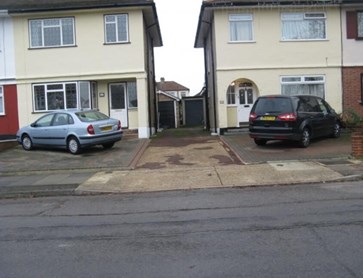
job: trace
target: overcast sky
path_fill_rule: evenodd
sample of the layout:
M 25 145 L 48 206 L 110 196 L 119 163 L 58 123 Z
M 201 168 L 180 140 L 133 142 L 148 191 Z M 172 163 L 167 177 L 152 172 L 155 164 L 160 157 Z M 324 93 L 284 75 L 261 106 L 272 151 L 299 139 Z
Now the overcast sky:
M 191 96 L 197 93 L 202 89 L 204 82 L 204 60 L 202 48 L 195 49 L 194 44 L 200 9 L 202 0 L 155 0 L 163 42 L 163 47 L 154 48 L 155 56 L 156 81 L 160 81 L 160 77 L 164 77 L 166 81 L 174 81 L 190 89 Z

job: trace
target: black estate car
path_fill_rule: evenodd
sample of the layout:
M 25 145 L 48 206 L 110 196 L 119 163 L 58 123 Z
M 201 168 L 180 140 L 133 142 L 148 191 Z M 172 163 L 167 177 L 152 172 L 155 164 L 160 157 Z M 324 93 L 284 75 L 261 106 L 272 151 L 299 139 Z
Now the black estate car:
M 308 95 L 284 96 L 286 95 L 270 95 L 259 97 L 254 104 L 250 113 L 249 122 L 249 133 L 257 145 L 265 145 L 268 140 L 290 140 L 297 141 L 301 147 L 308 147 L 312 138 L 327 136 L 339 138 L 341 130 L 341 123 L 337 114 L 325 100 L 319 97 Z

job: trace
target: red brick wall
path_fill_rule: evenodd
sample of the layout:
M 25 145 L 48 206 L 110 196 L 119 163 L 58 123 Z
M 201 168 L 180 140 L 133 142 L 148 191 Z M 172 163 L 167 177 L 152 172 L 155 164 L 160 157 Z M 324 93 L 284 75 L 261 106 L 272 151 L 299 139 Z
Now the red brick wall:
M 362 80 L 361 80 L 363 72 L 363 67 L 344 67 L 343 70 L 343 110 L 352 109 L 363 117 L 363 108 L 362 89 L 363 91 L 362 84 Z
M 5 115 L 1 115 L 0 118 L 0 136 L 3 135 L 15 135 L 17 131 L 19 128 L 18 111 L 17 102 L 17 88 L 15 84 L 13 85 L 3 85 L 4 93 L 4 97 Z

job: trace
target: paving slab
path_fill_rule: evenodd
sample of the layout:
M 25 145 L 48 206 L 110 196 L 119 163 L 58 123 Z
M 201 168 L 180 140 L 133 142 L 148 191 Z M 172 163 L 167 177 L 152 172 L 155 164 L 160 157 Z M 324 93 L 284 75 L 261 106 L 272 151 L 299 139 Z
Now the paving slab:
M 310 162 L 292 162 L 274 163 L 251 165 L 233 165 L 214 167 L 206 167 L 170 169 L 126 171 L 114 171 L 111 173 L 99 172 L 83 183 L 75 191 L 79 193 L 92 193 L 97 192 L 120 193 L 160 191 L 175 190 L 197 189 L 223 187 L 234 187 L 297 184 L 302 183 L 325 182 L 336 180 L 343 177 L 342 175 L 318 163 Z

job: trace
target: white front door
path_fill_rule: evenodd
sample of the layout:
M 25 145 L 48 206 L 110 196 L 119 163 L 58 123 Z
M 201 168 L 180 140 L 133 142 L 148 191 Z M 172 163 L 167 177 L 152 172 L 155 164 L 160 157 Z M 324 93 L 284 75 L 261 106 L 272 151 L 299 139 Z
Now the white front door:
M 110 84 L 109 87 L 109 91 L 110 113 L 110 117 L 117 119 L 121 121 L 122 128 L 127 128 L 128 126 L 128 116 L 127 105 L 126 84 L 124 83 L 116 83 L 114 84 Z
M 249 114 L 251 110 L 256 97 L 254 91 L 252 87 L 242 87 L 244 88 L 239 88 L 238 95 L 238 122 L 241 123 L 245 123 L 249 121 Z

